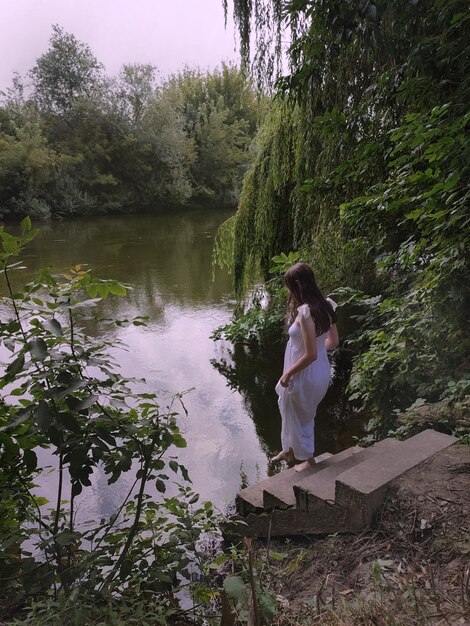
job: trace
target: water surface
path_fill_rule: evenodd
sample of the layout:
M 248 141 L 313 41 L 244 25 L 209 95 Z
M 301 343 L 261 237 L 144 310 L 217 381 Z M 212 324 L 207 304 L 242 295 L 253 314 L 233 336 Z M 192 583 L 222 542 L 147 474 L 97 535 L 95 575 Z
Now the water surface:
M 222 510 L 231 506 L 242 481 L 252 483 L 265 477 L 269 469 L 268 457 L 279 448 L 280 421 L 274 388 L 282 369 L 282 343 L 275 343 L 260 350 L 240 346 L 236 347 L 209 339 L 213 330 L 231 319 L 233 304 L 232 278 L 226 273 L 219 270 L 212 279 L 212 246 L 217 227 L 231 214 L 226 211 L 190 210 L 164 215 L 91 218 L 43 225 L 39 236 L 29 247 L 24 259 L 30 273 L 46 265 L 59 274 L 75 264 L 87 265 L 102 278 L 114 278 L 133 286 L 127 297 L 110 297 L 100 307 L 99 316 L 129 319 L 138 315 L 149 316 L 147 327 L 111 327 L 96 322 L 89 327 L 90 332 L 106 334 L 108 339 L 121 339 L 128 347 L 128 351 L 115 349 L 114 354 L 125 376 L 144 377 L 148 391 L 174 393 L 193 388 L 184 399 L 189 416 L 180 415 L 180 427 L 188 442 L 187 449 L 176 451 L 181 462 L 188 468 L 195 490 Z M 359 416 L 352 415 L 343 393 L 347 369 L 339 363 L 335 385 L 330 390 L 317 417 L 316 426 L 316 448 L 318 453 L 343 449 L 353 442 L 353 436 L 360 428 Z M 98 473 L 94 478 L 93 497 L 81 502 L 81 517 L 110 514 L 132 481 L 131 476 L 124 477 L 114 486 L 108 487 L 104 476 Z M 40 458 L 44 464 L 50 464 L 50 458 L 43 451 Z M 53 488 L 53 474 L 47 480 Z

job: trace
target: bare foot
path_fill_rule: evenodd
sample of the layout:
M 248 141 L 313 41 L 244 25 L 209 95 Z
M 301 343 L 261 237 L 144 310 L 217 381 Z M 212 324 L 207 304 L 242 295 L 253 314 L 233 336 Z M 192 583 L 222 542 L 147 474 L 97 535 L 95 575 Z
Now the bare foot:
M 294 468 L 296 472 L 301 472 L 315 465 L 315 461 L 313 457 L 311 458 L 306 460 L 300 463 L 295 465 Z
M 295 460 L 294 457 L 293 451 L 291 448 L 286 452 L 282 451 L 273 457 L 271 458 L 271 462 L 285 461 L 289 464 L 293 464 Z

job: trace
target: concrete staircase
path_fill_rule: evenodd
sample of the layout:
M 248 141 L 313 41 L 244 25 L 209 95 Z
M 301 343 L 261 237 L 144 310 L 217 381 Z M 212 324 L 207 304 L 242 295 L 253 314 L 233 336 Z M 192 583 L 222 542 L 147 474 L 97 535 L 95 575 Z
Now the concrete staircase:
M 243 490 L 237 496 L 238 519 L 243 521 L 243 534 L 253 536 L 281 536 L 301 534 L 319 534 L 337 532 L 356 532 L 368 527 L 371 523 L 393 481 L 435 454 L 456 442 L 456 438 L 431 430 L 427 430 L 402 442 L 394 439 L 386 439 L 368 448 L 353 447 L 334 455 L 324 454 L 316 458 L 316 465 L 298 474 L 292 467 Z

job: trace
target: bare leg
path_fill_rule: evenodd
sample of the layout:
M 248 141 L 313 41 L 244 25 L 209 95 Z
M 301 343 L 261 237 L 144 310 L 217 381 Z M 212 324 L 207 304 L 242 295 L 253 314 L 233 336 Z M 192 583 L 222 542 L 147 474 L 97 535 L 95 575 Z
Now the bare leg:
M 315 465 L 315 459 L 312 457 L 295 465 L 294 468 L 296 472 L 301 472 Z

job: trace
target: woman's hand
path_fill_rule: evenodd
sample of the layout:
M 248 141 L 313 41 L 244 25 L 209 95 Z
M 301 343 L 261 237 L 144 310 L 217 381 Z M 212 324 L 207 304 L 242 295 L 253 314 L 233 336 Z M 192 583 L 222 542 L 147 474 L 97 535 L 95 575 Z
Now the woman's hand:
M 281 377 L 279 383 L 280 381 L 281 386 L 286 387 L 288 387 L 289 381 L 292 376 L 290 373 L 284 373 Z
M 325 340 L 325 346 L 327 350 L 332 350 L 336 349 L 339 345 L 339 335 L 336 324 L 333 324 L 330 328 L 328 332 L 327 336 Z

